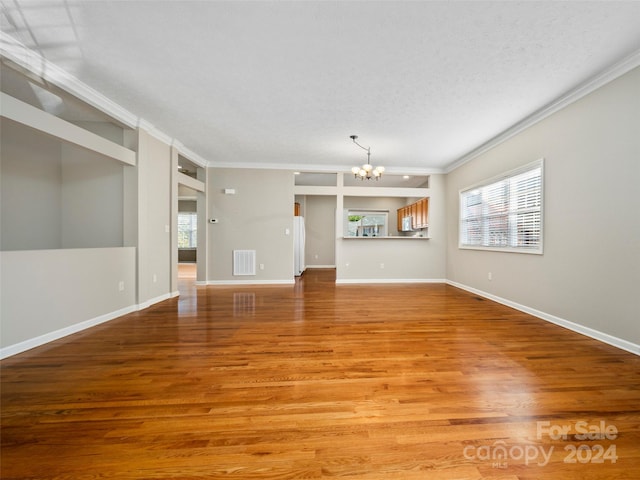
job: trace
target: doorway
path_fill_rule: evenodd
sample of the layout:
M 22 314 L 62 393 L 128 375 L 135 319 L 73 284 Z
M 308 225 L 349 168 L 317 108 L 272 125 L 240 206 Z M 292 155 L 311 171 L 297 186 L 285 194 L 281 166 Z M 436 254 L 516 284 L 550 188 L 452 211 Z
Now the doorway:
M 176 234 L 174 238 L 172 260 L 174 271 L 175 288 L 181 296 L 192 290 L 198 282 L 200 266 L 206 261 L 206 221 L 205 217 L 206 207 L 205 179 L 206 173 L 205 168 L 199 166 L 177 153 L 177 194 L 173 201 L 174 220 L 176 228 Z

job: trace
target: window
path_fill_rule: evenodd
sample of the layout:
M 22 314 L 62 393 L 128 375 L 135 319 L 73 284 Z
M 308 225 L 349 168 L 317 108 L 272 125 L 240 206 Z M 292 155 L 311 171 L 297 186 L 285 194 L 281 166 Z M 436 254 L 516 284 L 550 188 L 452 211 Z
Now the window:
M 542 245 L 543 159 L 506 174 L 498 179 L 493 179 L 460 192 L 460 215 L 459 248 L 482 249 L 542 254 Z
M 178 214 L 178 248 L 197 248 L 197 214 L 194 212 L 183 212 Z
M 345 210 L 345 220 L 344 237 L 387 237 L 387 229 L 388 211 L 376 210 Z

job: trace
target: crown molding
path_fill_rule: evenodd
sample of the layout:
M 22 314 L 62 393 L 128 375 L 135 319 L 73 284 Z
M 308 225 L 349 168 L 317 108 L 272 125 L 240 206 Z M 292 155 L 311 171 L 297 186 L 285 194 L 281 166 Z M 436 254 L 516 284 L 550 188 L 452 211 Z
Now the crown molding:
M 146 131 L 150 135 L 164 143 L 170 146 L 176 146 L 177 142 L 174 138 L 155 127 L 154 125 L 142 118 L 141 117 L 138 121 L 137 127 L 142 129 Z
M 210 162 L 191 150 L 185 147 L 183 143 L 160 130 L 152 124 L 144 119 L 140 119 L 138 126 L 139 128 L 145 130 L 150 135 L 168 145 L 175 147 L 180 155 L 199 166 L 204 168 L 208 167 Z
M 498 135 L 474 149 L 446 167 L 443 173 L 449 173 L 490 150 L 514 136 L 564 108 L 584 97 L 617 78 L 640 66 L 640 49 L 612 65 L 605 70 L 562 95 L 555 100 L 521 120 Z
M 186 147 L 179 141 L 175 141 L 174 145 L 175 145 L 178 150 L 178 154 L 186 158 L 186 159 L 203 168 L 210 166 L 210 162 L 201 156 Z
M 179 141 L 157 128 L 153 124 L 129 111 L 87 85 L 65 70 L 59 67 L 11 36 L 0 31 L 0 53 L 3 63 L 44 85 L 52 85 L 61 89 L 104 113 L 125 126 L 132 129 L 141 128 L 154 137 L 170 146 L 176 146 L 181 154 L 202 167 L 208 166 L 209 162 L 194 152 L 188 149 Z
M 269 170 L 291 170 L 307 172 L 324 173 L 334 173 L 342 171 L 346 171 L 344 165 L 301 165 L 278 163 L 245 162 L 217 162 L 209 162 L 209 167 L 216 168 L 256 169 Z
M 108 115 L 118 122 L 130 128 L 136 128 L 139 120 L 137 116 L 122 107 L 82 82 L 65 70 L 52 63 L 39 54 L 4 32 L 0 32 L 0 54 L 7 65 L 44 84 L 50 84 L 58 87 Z
M 212 168 L 258 169 L 259 170 L 283 170 L 318 173 L 345 173 L 352 174 L 350 167 L 344 164 L 325 165 L 317 164 L 282 164 L 251 162 L 209 162 L 208 166 Z M 444 169 L 426 168 L 405 168 L 399 167 L 395 168 L 391 167 L 385 170 L 384 175 L 425 175 L 440 174 L 444 173 Z
M 348 172 L 344 165 L 311 165 L 267 164 L 255 162 L 219 162 L 209 161 L 186 147 L 176 139 L 158 129 L 154 125 L 117 104 L 9 35 L 0 31 L 0 54 L 3 62 L 33 79 L 45 84 L 49 83 L 58 87 L 108 115 L 118 122 L 132 129 L 141 128 L 156 138 L 169 145 L 176 147 L 181 155 L 202 167 L 226 168 L 297 170 L 312 172 Z M 387 169 L 386 173 L 391 174 L 424 175 L 449 173 L 551 115 L 589 94 L 640 65 L 640 51 L 639 49 L 599 74 L 566 93 L 554 101 L 533 113 L 483 144 L 474 149 L 442 169 L 426 168 Z

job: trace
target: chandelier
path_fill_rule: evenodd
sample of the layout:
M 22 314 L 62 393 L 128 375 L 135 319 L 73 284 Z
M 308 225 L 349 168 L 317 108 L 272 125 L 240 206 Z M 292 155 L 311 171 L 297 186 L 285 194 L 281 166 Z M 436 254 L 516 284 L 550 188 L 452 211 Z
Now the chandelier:
M 367 152 L 367 163 L 360 166 L 354 166 L 351 170 L 355 177 L 364 180 L 365 178 L 368 180 L 374 178 L 377 180 L 381 177 L 384 171 L 384 167 L 380 166 L 373 168 L 370 162 L 370 147 L 364 147 L 357 142 L 358 135 L 351 135 L 350 137 L 355 144 Z

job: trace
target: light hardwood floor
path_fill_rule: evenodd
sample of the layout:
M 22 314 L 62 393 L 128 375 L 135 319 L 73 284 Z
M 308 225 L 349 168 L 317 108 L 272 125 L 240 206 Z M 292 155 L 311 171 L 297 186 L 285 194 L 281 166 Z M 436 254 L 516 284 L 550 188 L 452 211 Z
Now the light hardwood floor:
M 350 480 L 422 479 L 638 479 L 640 474 L 640 358 L 447 285 L 335 285 L 333 270 L 310 270 L 293 286 L 229 287 L 194 287 L 192 278 L 179 279 L 182 296 L 2 361 L 2 479 L 326 479 L 340 477 Z M 602 438 L 581 438 L 581 430 L 600 431 Z M 551 438 L 566 427 L 566 438 Z

